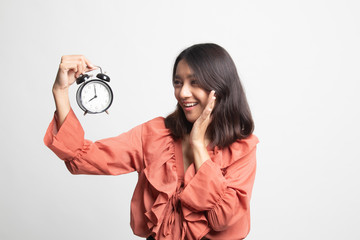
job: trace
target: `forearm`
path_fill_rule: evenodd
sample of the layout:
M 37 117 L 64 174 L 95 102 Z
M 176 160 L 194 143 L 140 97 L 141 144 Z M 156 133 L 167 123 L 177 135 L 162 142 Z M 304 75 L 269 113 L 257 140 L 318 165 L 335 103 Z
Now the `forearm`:
M 115 175 L 123 174 L 143 169 L 142 134 L 143 125 L 140 125 L 128 131 L 117 136 L 99 140 L 95 142 L 84 139 L 84 131 L 79 121 L 72 110 L 70 110 L 60 129 L 56 131 L 56 123 L 54 118 L 47 130 L 44 138 L 44 142 L 60 159 L 64 160 L 69 171 L 73 174 L 80 174 Z
M 53 87 L 53 90 L 52 90 L 56 108 L 56 112 L 58 121 L 58 129 L 62 125 L 71 108 L 68 93 L 68 89 L 59 89 L 55 87 Z
M 194 161 L 194 163 L 196 171 L 198 171 L 198 170 L 201 166 L 206 160 L 210 159 L 209 153 L 208 152 L 204 144 L 197 144 L 193 143 L 192 146 Z

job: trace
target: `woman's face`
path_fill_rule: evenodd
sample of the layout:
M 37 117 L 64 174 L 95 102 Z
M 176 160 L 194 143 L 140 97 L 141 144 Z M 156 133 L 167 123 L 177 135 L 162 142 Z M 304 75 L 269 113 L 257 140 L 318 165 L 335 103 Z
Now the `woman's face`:
M 174 88 L 174 93 L 177 100 L 184 112 L 186 117 L 189 122 L 194 123 L 199 117 L 202 113 L 207 104 L 208 100 L 209 92 L 200 87 L 196 78 L 192 70 L 184 60 L 180 60 L 177 66 L 173 84 Z

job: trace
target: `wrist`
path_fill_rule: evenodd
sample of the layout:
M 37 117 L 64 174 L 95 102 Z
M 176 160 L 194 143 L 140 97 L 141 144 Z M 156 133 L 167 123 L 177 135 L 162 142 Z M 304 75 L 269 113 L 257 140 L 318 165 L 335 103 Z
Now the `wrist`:
M 195 142 L 191 143 L 191 148 L 194 155 L 195 156 L 203 156 L 208 154 L 208 152 L 206 146 L 203 142 Z
M 206 146 L 204 142 L 205 141 L 191 141 L 190 144 L 193 149 L 201 149 L 206 148 Z
M 56 95 L 67 95 L 68 93 L 69 88 L 67 87 L 62 87 L 58 86 L 55 84 L 54 83 L 52 90 L 53 94 Z
M 58 120 L 57 122 L 58 124 L 58 129 L 60 128 L 71 108 L 70 103 L 68 91 L 68 89 L 63 89 L 53 88 L 53 96 L 55 101 L 56 111 L 57 116 Z
M 205 161 L 209 159 L 210 157 L 206 147 L 205 144 L 200 144 L 200 143 L 197 145 L 192 145 L 192 148 L 194 159 L 195 170 L 197 171 Z

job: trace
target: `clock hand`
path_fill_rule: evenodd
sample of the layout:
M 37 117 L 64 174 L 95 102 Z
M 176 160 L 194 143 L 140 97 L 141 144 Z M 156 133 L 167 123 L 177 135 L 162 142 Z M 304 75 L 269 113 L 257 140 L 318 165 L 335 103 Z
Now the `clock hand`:
M 95 98 L 96 96 L 97 98 L 96 89 L 96 85 L 94 85 Z
M 87 102 L 89 102 L 98 97 L 96 95 Z

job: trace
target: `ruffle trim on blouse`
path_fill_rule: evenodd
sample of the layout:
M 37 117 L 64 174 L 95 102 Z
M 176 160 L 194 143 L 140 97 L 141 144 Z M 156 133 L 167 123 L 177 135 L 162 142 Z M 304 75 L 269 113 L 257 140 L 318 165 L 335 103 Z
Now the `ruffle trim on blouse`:
M 160 236 L 160 239 L 166 239 L 167 236 L 171 237 L 171 232 L 172 226 L 175 222 L 174 212 L 176 209 L 175 202 L 179 201 L 177 196 L 178 186 L 178 178 L 176 169 L 175 144 L 173 139 L 169 130 L 165 128 L 164 121 L 163 119 L 154 119 L 152 124 L 145 124 L 143 130 L 144 136 L 143 143 L 148 145 L 143 147 L 144 151 L 144 160 L 145 166 L 144 173 L 147 180 L 156 191 L 157 195 L 152 205 L 149 209 L 146 209 L 145 216 L 146 225 L 154 236 Z M 146 188 L 144 190 L 144 195 L 153 195 L 152 189 Z
M 81 165 L 79 164 L 72 164 L 72 161 L 76 160 L 77 162 L 85 161 L 83 157 L 89 151 L 90 147 L 90 142 L 85 140 L 84 144 L 81 149 L 79 149 L 74 157 L 70 157 L 67 159 L 65 161 L 66 166 L 71 173 L 76 173 L 81 174 L 81 172 L 79 170 L 78 165 Z
M 193 212 L 185 206 L 181 206 L 179 195 L 183 190 L 177 174 L 175 151 L 175 143 L 170 132 L 165 126 L 163 118 L 156 118 L 143 125 L 143 134 L 142 138 L 144 155 L 144 168 L 143 173 L 151 187 L 144 187 L 142 195 L 154 197 L 143 202 L 143 220 L 148 229 L 146 237 L 150 235 L 162 240 L 173 239 L 173 235 L 172 230 L 175 224 L 181 225 L 180 233 L 180 239 L 199 239 L 207 234 L 210 230 L 207 219 L 203 212 Z M 210 154 L 212 161 L 224 169 L 230 165 L 230 161 L 225 162 L 222 158 L 222 151 L 216 147 Z M 247 140 L 242 140 L 235 143 L 235 148 L 245 148 L 243 152 L 247 153 L 249 149 L 256 145 L 257 139 L 251 139 Z M 181 217 L 181 222 L 177 224 L 176 219 L 178 213 Z M 237 159 L 242 156 L 236 156 Z
M 143 146 L 144 152 L 144 163 L 145 167 L 143 171 L 145 177 L 152 188 L 143 188 L 143 196 L 155 196 L 153 202 L 144 203 L 144 220 L 149 230 L 149 234 L 161 240 L 177 238 L 183 239 L 187 238 L 192 239 L 197 239 L 204 232 L 204 229 L 208 229 L 208 224 L 206 218 L 203 213 L 194 213 L 192 214 L 190 210 L 186 211 L 186 216 L 183 215 L 185 206 L 181 206 L 181 204 L 179 196 L 183 190 L 182 181 L 179 180 L 177 173 L 175 150 L 175 142 L 169 130 L 165 128 L 164 118 L 158 118 L 150 121 L 150 124 L 144 124 L 143 129 L 143 143 L 148 145 Z M 179 225 L 181 229 L 178 232 L 179 236 L 174 236 L 173 229 L 178 228 Z M 189 238 L 189 234 L 193 235 Z

